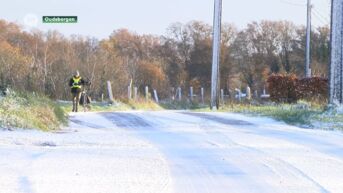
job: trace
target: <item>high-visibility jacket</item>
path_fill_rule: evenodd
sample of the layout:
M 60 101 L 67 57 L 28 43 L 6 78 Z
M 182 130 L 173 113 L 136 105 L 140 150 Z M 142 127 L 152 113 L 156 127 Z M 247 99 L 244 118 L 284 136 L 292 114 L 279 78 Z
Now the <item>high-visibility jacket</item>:
M 82 79 L 79 75 L 79 77 L 73 77 L 72 79 L 72 83 L 71 88 L 81 88 L 82 84 Z

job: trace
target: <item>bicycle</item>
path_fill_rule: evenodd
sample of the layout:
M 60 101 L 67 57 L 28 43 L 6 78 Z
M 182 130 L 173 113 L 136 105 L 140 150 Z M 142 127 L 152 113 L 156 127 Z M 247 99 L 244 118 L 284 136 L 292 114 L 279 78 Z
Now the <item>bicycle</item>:
M 90 111 L 91 109 L 91 104 L 90 106 L 91 101 L 91 97 L 88 94 L 86 87 L 86 86 L 85 84 L 83 87 L 82 93 L 81 91 L 79 103 L 83 108 L 84 112 Z M 87 85 L 88 86 L 91 84 L 89 83 Z

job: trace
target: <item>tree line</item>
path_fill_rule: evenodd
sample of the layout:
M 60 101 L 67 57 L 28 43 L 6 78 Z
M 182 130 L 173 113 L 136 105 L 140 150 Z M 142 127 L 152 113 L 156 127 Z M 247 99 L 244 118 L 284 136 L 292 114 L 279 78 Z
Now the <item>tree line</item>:
M 143 93 L 145 85 L 157 90 L 161 98 L 169 96 L 171 87 L 187 88 L 192 85 L 195 90 L 201 87 L 210 88 L 212 56 L 212 26 L 198 20 L 187 23 L 174 23 L 169 26 L 165 35 L 159 36 L 146 34 L 142 35 L 126 29 L 115 30 L 108 38 L 100 39 L 75 35 L 67 37 L 57 31 L 44 32 L 37 30 L 26 32 L 21 26 L 4 20 L 0 20 L 0 87 L 9 87 L 19 90 L 42 93 L 56 99 L 70 99 L 67 83 L 74 71 L 79 70 L 81 74 L 92 82 L 90 90 L 93 97 L 98 98 L 107 92 L 106 84 L 107 80 L 111 81 L 114 95 L 118 97 L 127 97 L 127 86 L 131 83 L 139 88 L 139 93 Z M 245 28 L 239 29 L 233 24 L 223 24 L 222 28 L 220 70 L 220 86 L 228 93 L 236 88 L 244 88 L 248 86 L 253 90 L 260 92 L 264 87 L 268 76 L 274 73 L 291 73 L 300 77 L 304 76 L 306 30 L 304 26 L 300 26 L 288 21 L 263 21 L 249 23 Z M 330 30 L 328 26 L 323 26 L 312 30 L 311 56 L 312 71 L 314 75 L 327 77 L 328 71 Z

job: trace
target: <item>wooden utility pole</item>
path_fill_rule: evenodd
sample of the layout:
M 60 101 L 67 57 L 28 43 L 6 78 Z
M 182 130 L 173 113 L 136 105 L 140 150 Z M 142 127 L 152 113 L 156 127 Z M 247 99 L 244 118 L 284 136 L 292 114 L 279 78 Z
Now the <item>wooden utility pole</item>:
M 329 103 L 332 105 L 343 105 L 343 0 L 332 0 L 331 11 L 331 42 L 330 77 L 330 84 Z
M 219 89 L 219 71 L 220 55 L 221 35 L 221 22 L 222 4 L 222 0 L 215 0 L 214 11 L 213 32 L 213 50 L 212 67 L 211 88 L 211 103 L 210 105 L 211 109 L 218 109 L 219 107 L 219 93 L 218 95 Z
M 311 0 L 307 0 L 307 24 L 306 41 L 306 58 L 305 71 L 305 75 L 307 78 L 311 77 L 311 70 L 310 66 L 311 58 L 310 54 L 311 38 L 311 15 L 312 9 Z

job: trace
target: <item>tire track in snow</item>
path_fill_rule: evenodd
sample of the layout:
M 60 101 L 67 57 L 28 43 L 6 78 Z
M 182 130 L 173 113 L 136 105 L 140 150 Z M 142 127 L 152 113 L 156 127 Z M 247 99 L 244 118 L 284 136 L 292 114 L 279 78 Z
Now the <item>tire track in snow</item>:
M 196 141 L 192 141 L 192 138 L 184 133 L 179 133 L 173 132 L 167 129 L 163 131 L 162 127 L 169 127 L 165 125 L 159 125 L 158 122 L 160 121 L 157 114 L 141 113 L 137 113 L 133 114 L 127 113 L 122 114 L 112 113 L 112 115 L 106 117 L 116 119 L 113 124 L 121 125 L 128 128 L 135 127 L 133 130 L 159 147 L 169 161 L 172 173 L 176 182 L 175 184 L 178 193 L 185 192 L 190 193 L 194 192 L 198 193 L 217 192 L 215 193 L 225 192 L 229 189 L 234 188 L 235 192 L 263 192 L 264 188 L 257 184 L 248 176 L 233 165 L 219 158 L 212 152 L 197 146 L 198 145 Z M 141 123 L 142 121 L 146 122 L 140 127 L 137 122 Z M 175 113 L 170 116 L 179 115 Z M 124 125 L 130 125 L 128 127 Z
M 127 113 L 118 112 L 114 113 L 103 113 L 103 116 L 110 120 L 114 124 L 118 127 L 122 128 L 133 129 L 151 128 L 151 125 L 143 119 L 140 117 L 132 113 Z
M 228 135 L 221 133 L 217 132 L 218 136 L 216 140 L 220 139 L 220 136 L 224 136 L 234 144 L 241 147 L 241 149 L 246 149 L 244 150 L 255 152 L 265 156 L 273 160 L 263 161 L 263 159 L 259 161 L 261 164 L 265 164 L 265 165 L 270 168 L 274 168 L 273 167 L 270 162 L 270 161 L 282 166 L 278 168 L 284 171 L 290 170 L 288 171 L 291 173 L 296 173 L 297 178 L 303 178 L 307 180 L 317 187 L 319 192 L 325 193 L 329 193 L 330 192 L 319 183 L 307 174 L 305 172 L 294 165 L 282 159 L 268 153 L 260 150 L 260 149 L 253 148 L 249 146 L 243 145 L 241 143 L 237 143 L 232 140 Z M 218 125 L 218 127 L 222 127 L 223 130 L 229 130 L 227 129 L 234 130 L 237 132 L 239 132 L 239 129 L 231 127 L 232 128 L 226 128 L 225 125 L 236 125 L 234 124 L 230 124 L 230 122 L 228 122 L 222 121 L 223 117 L 219 117 L 220 119 L 215 118 L 211 121 L 216 122 L 218 122 L 222 126 Z M 211 120 L 211 117 L 215 117 L 215 115 L 205 115 L 201 113 L 186 113 L 189 115 L 198 117 L 201 119 L 206 119 L 206 121 Z M 252 124 L 251 123 L 249 128 L 256 129 L 256 126 L 252 126 Z M 243 137 L 242 135 L 248 135 L 243 132 L 242 132 L 238 133 Z M 243 127 L 249 126 L 249 124 L 244 124 L 246 125 L 240 125 Z M 217 140 L 216 143 L 210 142 L 213 144 L 215 144 L 219 142 Z M 207 131 L 210 131 L 210 129 L 206 128 Z M 230 117 L 226 119 L 230 120 Z M 342 162 L 342 159 L 338 161 Z M 282 139 L 277 139 L 280 140 L 284 140 Z
M 21 176 L 21 178 L 20 176 L 18 180 L 19 186 L 19 190 L 20 192 L 18 193 L 33 193 L 32 189 L 31 184 L 27 176 Z
M 243 164 L 243 167 L 239 167 L 248 174 L 253 174 L 256 169 L 262 170 L 263 166 L 270 168 L 276 168 L 275 164 L 280 167 L 276 167 L 284 172 L 278 172 L 283 174 L 279 177 L 285 179 L 285 176 L 292 176 L 292 178 L 300 179 L 304 179 L 315 186 L 318 192 L 324 193 L 328 193 L 328 191 L 318 183 L 294 166 L 280 159 L 279 159 L 272 155 L 266 153 L 257 149 L 246 146 L 240 144 L 235 142 L 229 138 L 226 138 L 224 143 L 217 141 L 222 136 L 226 136 L 222 134 L 217 132 L 217 134 L 211 133 L 210 136 L 215 136 L 216 143 L 210 140 L 207 142 L 212 145 L 217 146 L 224 149 L 228 141 L 232 145 L 239 149 L 239 156 L 246 155 L 247 159 L 245 160 L 239 159 L 233 162 L 238 166 Z M 232 157 L 232 152 L 228 152 L 224 150 L 221 150 L 219 155 L 225 157 L 231 161 L 236 159 L 229 158 Z M 249 164 L 255 166 L 251 169 L 249 169 Z M 279 190 L 273 190 L 278 192 L 283 190 Z M 273 172 L 275 176 L 277 172 Z M 300 191 L 300 187 L 296 192 Z M 251 160 L 248 160 L 250 156 Z M 288 193 L 291 191 L 287 191 Z
M 225 140 L 230 140 L 233 145 L 238 146 L 242 153 L 243 152 L 250 155 L 255 155 L 254 158 L 254 162 L 248 161 L 243 165 L 249 165 L 250 167 L 253 165 L 255 166 L 251 168 L 258 168 L 262 166 L 266 166 L 266 167 L 270 168 L 271 171 L 274 170 L 273 172 L 276 176 L 277 172 L 282 179 L 287 180 L 285 177 L 293 176 L 291 177 L 299 180 L 304 179 L 310 183 L 315 187 L 317 188 L 318 192 L 325 193 L 329 193 L 329 191 L 327 190 L 321 185 L 308 175 L 298 168 L 290 163 L 258 149 L 243 145 L 235 142 L 227 136 L 223 134 L 227 139 Z M 232 159 L 229 155 L 231 154 L 229 153 L 225 156 L 229 158 L 227 159 Z M 252 173 L 252 171 L 246 170 L 247 173 Z M 222 151 L 222 156 L 226 155 L 225 154 L 225 150 L 223 153 Z M 235 162 L 239 162 L 242 163 L 242 159 Z M 216 145 L 221 146 L 220 144 L 216 144 Z M 244 170 L 244 168 L 240 169 Z M 217 139 L 219 139 L 218 136 Z M 212 144 L 214 144 L 213 141 Z
M 316 182 L 311 178 L 305 175 L 304 174 L 301 170 L 299 170 L 288 163 L 284 162 L 281 160 L 278 161 L 275 157 L 274 159 L 275 161 L 279 165 L 281 165 L 281 167 L 288 168 L 288 173 L 294 173 L 293 177 L 300 179 L 305 179 L 301 181 L 308 181 L 304 184 L 309 184 L 307 185 L 313 187 L 311 193 L 315 190 L 317 191 L 315 192 L 329 192 L 323 188 L 320 184 Z M 211 116 L 201 116 L 203 117 L 201 118 L 206 117 L 205 119 L 199 119 L 203 121 L 200 123 L 206 127 L 210 126 L 209 127 L 211 128 L 207 128 L 208 131 L 215 130 L 214 128 L 219 126 L 226 125 L 231 122 L 234 126 L 235 125 L 242 123 L 242 122 L 230 120 L 226 121 L 222 118 L 214 119 L 214 121 L 210 121 L 210 117 L 213 117 L 213 115 L 209 115 Z M 251 154 L 258 154 L 260 157 L 267 156 L 264 152 L 261 152 L 252 148 L 243 146 L 234 143 L 232 144 L 239 148 L 241 152 L 243 152 L 248 155 Z M 150 113 L 149 115 L 145 115 L 148 113 L 141 113 L 140 115 L 144 118 L 149 117 L 153 117 L 152 122 L 158 122 L 162 123 L 165 116 L 160 115 L 157 113 Z M 248 163 L 250 164 L 263 166 L 263 165 L 268 162 L 259 161 L 258 163 L 250 162 Z M 189 117 L 184 117 L 178 121 L 187 120 L 188 123 L 190 119 Z M 162 124 L 158 126 L 159 128 L 166 127 L 168 128 L 168 126 Z M 216 125 L 210 124 L 214 122 L 219 122 L 220 125 Z M 244 122 L 243 121 L 244 125 L 254 125 L 249 123 Z M 222 154 L 217 156 L 223 156 L 224 154 L 223 152 L 219 152 Z M 298 183 L 298 186 L 301 187 L 301 184 Z M 173 115 L 168 115 L 169 118 Z M 218 138 L 213 139 L 218 141 Z M 244 172 L 244 168 L 240 168 L 243 170 Z M 281 193 L 283 191 L 279 189 Z M 265 190 L 261 192 L 266 192 Z M 212 136 L 214 135 L 210 135 L 208 136 Z M 258 160 L 253 160 L 256 161 Z M 209 169 L 211 168 L 206 168 Z
M 203 113 L 184 112 L 183 112 L 182 114 L 198 117 L 199 118 L 208 120 L 214 122 L 220 123 L 225 125 L 229 125 L 248 126 L 252 126 L 253 124 L 247 121 L 240 120 L 238 119 L 234 119 L 224 118 L 209 114 Z
M 119 128 L 124 129 L 127 131 L 131 132 L 135 132 L 136 130 L 140 130 L 141 132 L 149 130 L 148 128 L 152 126 L 143 119 L 131 113 L 117 112 L 115 113 L 101 113 L 101 115 L 110 121 Z M 170 176 L 168 169 L 164 169 L 166 170 L 160 171 L 163 177 L 162 179 L 158 179 L 162 181 L 162 186 L 156 188 L 155 192 L 160 192 L 171 191 L 167 189 L 170 188 L 171 181 Z M 160 155 L 159 160 L 165 160 L 165 158 L 161 156 Z M 150 164 L 153 164 L 148 167 L 154 167 L 153 163 Z M 140 190 L 143 192 L 146 190 Z
M 217 116 L 224 119 L 232 119 L 232 115 L 236 119 L 240 119 L 244 120 L 248 119 L 256 126 L 245 126 L 239 127 L 240 131 L 246 131 L 246 132 L 262 136 L 267 136 L 270 138 L 275 138 L 286 141 L 301 145 L 308 146 L 330 156 L 339 158 L 341 161 L 343 158 L 343 133 L 341 132 L 328 131 L 311 129 L 302 129 L 292 126 L 287 125 L 269 118 L 261 118 L 247 117 L 243 115 L 238 114 L 226 113 L 213 113 Z M 257 119 L 267 120 L 262 122 Z M 327 140 L 327 138 L 334 139 L 334 141 L 330 140 Z

